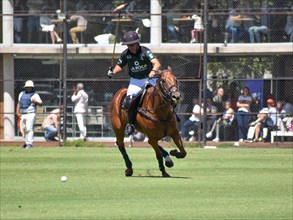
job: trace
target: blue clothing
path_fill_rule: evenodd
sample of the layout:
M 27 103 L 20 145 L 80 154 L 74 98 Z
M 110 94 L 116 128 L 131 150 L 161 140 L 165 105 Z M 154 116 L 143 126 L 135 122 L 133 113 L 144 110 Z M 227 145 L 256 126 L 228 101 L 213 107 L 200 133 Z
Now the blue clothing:
M 181 132 L 181 136 L 183 139 L 187 137 L 188 137 L 189 129 L 192 128 L 193 128 L 196 133 L 199 123 L 198 121 L 194 121 L 188 120 L 183 124 Z
M 51 125 L 52 126 L 48 126 L 43 129 L 46 131 L 45 138 L 46 140 L 50 140 L 54 138 L 58 133 L 58 131 L 55 127 Z
M 242 111 L 238 111 L 236 114 L 237 121 L 238 123 L 239 139 L 246 139 L 247 133 L 248 135 L 249 123 L 249 113 L 247 112 Z

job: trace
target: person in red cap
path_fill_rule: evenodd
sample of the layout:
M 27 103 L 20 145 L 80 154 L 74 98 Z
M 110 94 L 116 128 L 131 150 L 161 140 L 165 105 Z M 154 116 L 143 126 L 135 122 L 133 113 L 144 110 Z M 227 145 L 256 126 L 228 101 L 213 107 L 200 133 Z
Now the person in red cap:
M 271 119 L 272 123 L 267 126 L 271 127 L 276 126 L 277 124 L 277 109 L 276 109 L 274 100 L 272 98 L 268 98 L 270 99 L 267 99 L 267 105 L 269 113 L 269 118 Z

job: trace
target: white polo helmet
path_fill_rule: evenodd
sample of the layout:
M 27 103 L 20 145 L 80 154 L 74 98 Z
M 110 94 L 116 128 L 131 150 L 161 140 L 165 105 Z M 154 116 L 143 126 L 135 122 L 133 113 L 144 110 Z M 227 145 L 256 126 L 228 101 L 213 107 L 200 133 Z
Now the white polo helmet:
M 34 84 L 32 80 L 29 80 L 25 82 L 25 84 L 24 88 L 27 87 L 34 87 Z

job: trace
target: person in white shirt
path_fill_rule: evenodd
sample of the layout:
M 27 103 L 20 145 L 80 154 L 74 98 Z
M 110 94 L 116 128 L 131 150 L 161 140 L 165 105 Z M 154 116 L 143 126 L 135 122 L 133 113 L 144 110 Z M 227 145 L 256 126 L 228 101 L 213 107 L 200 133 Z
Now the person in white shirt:
M 191 39 L 190 43 L 195 43 L 197 42 L 202 43 L 200 42 L 201 40 L 201 36 L 200 37 L 200 41 L 198 41 L 198 37 L 196 35 L 198 31 L 200 35 L 202 35 L 203 30 L 204 30 L 202 22 L 202 18 L 195 14 L 192 17 L 192 18 L 194 21 L 194 27 L 191 31 Z
M 197 130 L 197 129 L 200 123 L 200 117 L 203 112 L 203 110 L 201 106 L 199 104 L 199 99 L 195 98 L 194 97 L 193 103 L 194 101 L 194 106 L 193 108 L 191 117 L 183 124 L 181 131 L 181 136 L 183 140 L 188 138 L 189 129 L 192 128 L 192 130 L 198 131 Z
M 220 141 L 219 137 L 220 133 L 220 126 L 224 127 L 224 128 L 228 126 L 229 125 L 231 125 L 234 119 L 234 111 L 231 107 L 231 103 L 230 101 L 226 101 L 225 104 L 225 111 L 223 112 L 223 116 L 216 121 L 214 123 L 211 130 L 206 134 L 207 139 L 208 138 L 211 138 L 213 135 L 214 130 L 216 129 L 216 136 L 213 140 L 213 142 L 218 142 Z
M 26 148 L 32 148 L 33 141 L 34 137 L 34 131 L 33 129 L 35 121 L 36 115 L 36 110 L 37 106 L 41 106 L 44 104 L 43 103 L 40 97 L 34 90 L 34 85 L 33 81 L 29 80 L 25 82 L 24 91 L 21 92 L 18 97 L 18 102 L 16 108 L 16 114 L 20 119 L 20 127 L 22 127 L 24 132 L 23 136 L 25 140 L 25 144 L 21 147 Z
M 74 113 L 76 116 L 77 122 L 80 132 L 80 139 L 83 139 L 85 142 L 87 139 L 87 135 L 86 120 L 86 116 L 88 109 L 88 95 L 84 90 L 84 86 L 82 83 L 78 83 L 76 87 L 77 88 L 74 88 L 73 94 L 71 98 L 72 102 L 74 102 Z

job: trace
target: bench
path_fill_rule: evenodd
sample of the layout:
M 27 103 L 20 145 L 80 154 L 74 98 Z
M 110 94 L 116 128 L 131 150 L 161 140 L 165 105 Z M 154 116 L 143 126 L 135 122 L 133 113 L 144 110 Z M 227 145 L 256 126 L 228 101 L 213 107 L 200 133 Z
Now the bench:
M 285 136 L 289 137 L 293 137 L 293 131 L 280 131 L 274 130 L 276 131 L 272 131 L 270 132 L 271 136 L 271 143 L 274 143 L 275 136 L 280 137 L 285 137 Z

